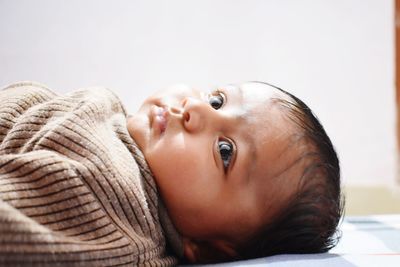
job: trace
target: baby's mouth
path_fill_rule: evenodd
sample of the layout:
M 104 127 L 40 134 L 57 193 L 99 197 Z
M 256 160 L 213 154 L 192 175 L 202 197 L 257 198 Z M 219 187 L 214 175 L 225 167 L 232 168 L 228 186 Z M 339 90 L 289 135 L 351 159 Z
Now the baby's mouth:
M 161 135 L 162 134 L 165 132 L 167 126 L 168 118 L 168 112 L 166 108 L 157 106 L 154 106 L 152 110 L 154 120 L 152 125 L 158 129 Z

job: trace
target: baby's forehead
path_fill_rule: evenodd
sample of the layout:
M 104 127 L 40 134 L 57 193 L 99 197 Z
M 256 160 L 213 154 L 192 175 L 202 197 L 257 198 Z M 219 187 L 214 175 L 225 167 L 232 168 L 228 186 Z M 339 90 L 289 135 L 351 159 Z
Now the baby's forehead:
M 301 138 L 302 134 L 293 121 L 288 117 L 287 110 L 280 107 L 280 103 L 273 102 L 266 110 L 267 114 L 260 120 L 256 130 L 248 133 L 253 137 L 256 148 L 256 154 L 253 168 L 253 171 L 249 173 L 249 177 L 256 178 L 251 180 L 255 181 L 255 188 L 260 188 L 260 191 L 257 190 L 260 205 L 264 205 L 264 203 L 271 203 L 272 207 L 264 207 L 264 210 L 272 210 L 279 207 L 278 203 L 283 202 L 292 196 L 298 186 L 298 177 L 300 177 L 305 167 L 304 163 L 301 159 L 303 153 L 308 149 L 305 145 Z
M 278 90 L 276 88 L 260 83 L 251 82 L 247 82 L 239 85 L 239 86 L 242 90 L 245 97 L 255 97 L 258 99 L 268 97 L 273 95 L 276 94 Z
M 269 143 L 276 142 L 285 143 L 291 141 L 291 136 L 300 132 L 291 118 L 287 108 L 283 106 L 284 100 L 282 98 L 278 98 L 278 94 L 273 94 L 272 97 L 264 100 L 259 99 L 256 105 L 248 105 L 247 115 L 244 120 L 251 126 L 252 131 L 248 131 L 249 138 L 253 139 L 259 143 Z
M 275 99 L 279 99 L 290 100 L 290 99 L 287 94 L 277 88 L 267 84 L 259 82 L 246 82 L 238 85 L 242 91 L 243 97 L 245 99 L 248 101 L 260 102 L 273 100 Z
M 289 103 L 293 101 L 287 94 L 280 90 L 274 87 L 262 83 L 250 82 L 238 85 L 238 90 L 241 95 L 241 108 L 245 111 L 252 114 L 251 118 L 263 119 L 267 119 L 266 123 L 268 123 L 268 119 L 269 119 L 273 116 L 279 116 L 286 115 L 286 113 L 282 106 L 283 103 Z

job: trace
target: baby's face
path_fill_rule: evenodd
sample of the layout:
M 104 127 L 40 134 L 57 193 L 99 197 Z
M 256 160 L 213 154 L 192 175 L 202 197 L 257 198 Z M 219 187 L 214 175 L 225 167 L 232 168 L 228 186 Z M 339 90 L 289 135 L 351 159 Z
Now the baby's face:
M 299 170 L 290 168 L 297 158 L 297 153 L 286 153 L 289 148 L 289 140 L 294 131 L 290 121 L 285 118 L 284 111 L 274 102 L 274 98 L 287 98 L 283 93 L 264 84 L 251 82 L 238 85 L 222 86 L 211 92 L 203 92 L 183 85 L 175 86 L 152 96 L 145 101 L 139 111 L 128 120 L 128 130 L 143 152 L 154 175 L 162 197 L 173 222 L 180 233 L 185 237 L 197 240 L 223 240 L 231 244 L 236 244 L 243 239 L 253 235 L 264 225 L 273 219 L 295 191 L 299 175 L 290 175 Z

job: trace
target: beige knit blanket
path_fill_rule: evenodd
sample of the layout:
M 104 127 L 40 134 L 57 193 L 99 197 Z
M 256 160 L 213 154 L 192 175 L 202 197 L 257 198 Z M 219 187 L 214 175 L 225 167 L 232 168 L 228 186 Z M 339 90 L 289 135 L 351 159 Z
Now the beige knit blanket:
M 159 266 L 167 266 L 177 264 L 176 258 L 166 253 L 166 242 L 160 222 L 158 210 L 158 193 L 151 173 L 141 152 L 131 138 L 126 127 L 126 112 L 120 101 L 111 91 L 101 88 L 94 88 L 76 91 L 69 94 L 60 96 L 43 86 L 35 83 L 24 82 L 9 86 L 0 91 L 0 266 L 134 266 L 138 265 Z

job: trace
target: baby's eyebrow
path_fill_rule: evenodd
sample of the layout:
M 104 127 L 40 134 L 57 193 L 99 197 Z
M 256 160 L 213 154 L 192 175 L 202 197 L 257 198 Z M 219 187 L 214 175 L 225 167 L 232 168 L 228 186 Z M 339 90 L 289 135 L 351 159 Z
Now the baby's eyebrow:
M 234 84 L 227 84 L 227 86 L 225 87 L 221 87 L 227 89 L 228 93 L 229 91 L 233 91 L 229 89 L 232 88 L 233 88 L 233 89 L 238 96 L 239 94 L 240 102 L 244 101 L 243 100 L 243 89 L 241 87 Z
M 246 142 L 249 148 L 249 152 L 247 156 L 250 160 L 249 162 L 254 164 L 250 164 L 249 165 L 247 171 L 249 177 L 252 167 L 256 165 L 254 163 L 256 162 L 258 157 L 256 152 L 256 148 L 254 140 L 249 132 L 246 132 L 246 135 L 245 140 L 248 142 Z
M 248 155 L 243 156 L 242 159 L 249 159 L 250 164 L 248 164 L 246 172 L 247 172 L 247 177 L 249 177 L 252 169 L 255 164 L 251 164 L 253 161 L 253 163 L 257 161 L 257 156 L 255 144 L 254 139 L 250 132 L 246 131 L 245 131 L 243 135 L 241 140 L 245 140 L 246 141 L 241 141 L 249 148 L 248 151 L 249 151 Z M 244 108 L 243 101 L 244 97 L 243 94 L 243 90 L 241 87 L 234 84 L 228 84 L 227 86 L 223 87 L 224 91 L 228 93 L 235 92 L 232 94 L 237 94 L 239 97 L 239 102 L 242 108 Z M 244 115 L 245 111 L 238 113 L 235 114 L 235 116 L 238 124 L 242 123 L 246 123 L 247 119 Z M 236 161 L 235 159 L 234 165 L 238 164 L 237 160 L 238 160 L 239 156 L 243 151 L 243 149 L 240 149 L 237 145 L 236 157 Z M 229 94 L 227 97 L 229 103 Z
M 220 166 L 218 161 L 220 160 L 216 158 L 215 147 L 215 141 L 212 145 L 212 148 L 211 149 L 215 165 L 219 170 Z

